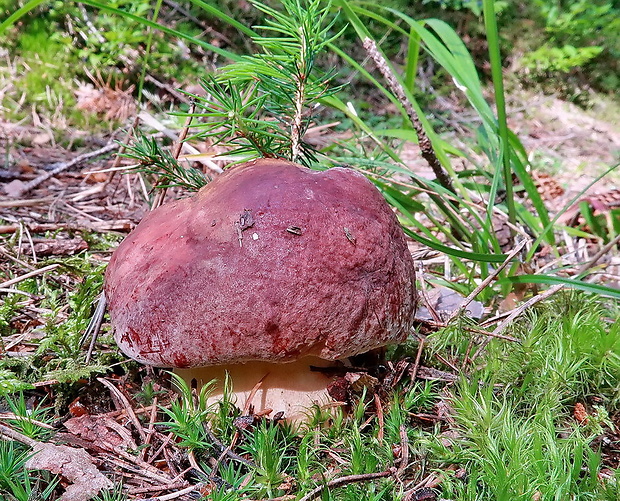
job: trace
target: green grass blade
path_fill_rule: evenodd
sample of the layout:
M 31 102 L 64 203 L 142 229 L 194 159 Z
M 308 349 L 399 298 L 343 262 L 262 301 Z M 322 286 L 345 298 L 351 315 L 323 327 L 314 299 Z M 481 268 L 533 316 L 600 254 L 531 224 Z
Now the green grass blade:
M 7 19 L 0 24 L 0 35 L 22 17 L 27 14 L 41 4 L 46 2 L 48 0 L 30 0 L 30 1 L 10 15 Z
M 409 92 L 413 93 L 415 88 L 415 80 L 417 73 L 420 50 L 420 36 L 411 28 L 408 39 L 407 58 L 406 62 L 404 83 Z
M 144 59 L 142 65 L 142 69 L 138 83 L 137 98 L 138 102 L 140 102 L 142 98 L 143 89 L 147 70 L 148 66 L 148 62 L 150 55 L 152 46 L 153 34 L 153 30 L 149 27 Z M 156 3 L 151 21 L 155 23 L 157 21 L 163 0 L 157 0 Z
M 486 34 L 489 50 L 489 57 L 491 65 L 491 70 L 495 96 L 499 134 L 501 142 L 500 148 L 503 170 L 503 174 L 506 192 L 506 199 L 509 220 L 513 225 L 516 221 L 516 215 L 513 191 L 508 132 L 504 90 L 502 64 L 499 43 L 499 36 L 496 18 L 494 0 L 483 0 L 483 8 Z
M 253 30 L 244 24 L 225 14 L 220 10 L 213 6 L 201 0 L 190 0 L 191 3 L 199 7 L 207 13 L 214 17 L 235 28 L 244 34 L 252 38 L 256 37 L 258 34 Z
M 618 289 L 602 285 L 589 283 L 574 279 L 545 275 L 540 275 L 532 274 L 530 275 L 522 275 L 500 279 L 497 283 L 501 285 L 506 283 L 517 284 L 522 284 L 535 283 L 549 285 L 563 284 L 569 287 L 587 292 L 620 299 L 620 289 Z
M 398 74 L 394 73 L 395 77 L 404 88 L 406 96 L 413 107 L 428 137 L 431 142 L 436 155 L 439 161 L 448 172 L 454 182 L 458 182 L 449 158 L 438 140 L 438 136 L 423 112 L 417 101 L 403 84 L 402 80 Z M 355 7 L 346 0 L 336 0 L 335 5 L 340 6 L 350 23 L 356 31 L 360 39 L 373 38 L 364 24 L 358 16 Z M 465 195 L 465 190 L 461 190 L 464 197 Z M 377 48 L 381 53 L 381 48 Z M 389 24 L 388 20 L 384 21 Z
M 194 37 L 152 21 L 104 4 L 95 0 L 84 0 L 80 3 L 105 11 L 110 12 L 134 21 L 143 25 L 159 30 L 164 33 L 186 40 L 224 57 L 232 61 L 239 61 L 243 57 L 236 54 Z
M 413 239 L 431 248 L 448 255 L 451 256 L 478 262 L 493 263 L 502 263 L 506 260 L 507 256 L 506 254 L 487 254 L 471 252 L 461 250 L 446 246 L 437 241 L 430 240 L 418 234 L 407 228 L 403 228 L 404 232 Z

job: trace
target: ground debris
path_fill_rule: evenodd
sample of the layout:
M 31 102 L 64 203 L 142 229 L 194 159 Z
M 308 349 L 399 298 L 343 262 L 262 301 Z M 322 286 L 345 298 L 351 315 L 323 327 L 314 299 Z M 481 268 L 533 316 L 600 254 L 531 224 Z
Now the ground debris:
M 114 487 L 114 483 L 97 470 L 93 463 L 90 455 L 83 449 L 72 448 L 64 445 L 56 445 L 45 443 L 38 443 L 33 445 L 34 456 L 27 461 L 26 468 L 34 470 L 46 470 L 62 476 L 71 483 L 65 490 L 59 501 L 86 501 L 92 498 L 102 490 L 107 490 Z

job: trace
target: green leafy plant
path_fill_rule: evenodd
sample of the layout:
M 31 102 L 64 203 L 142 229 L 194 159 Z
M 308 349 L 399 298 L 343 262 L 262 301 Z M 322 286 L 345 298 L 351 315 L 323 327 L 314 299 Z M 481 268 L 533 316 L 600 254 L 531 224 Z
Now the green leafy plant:
M 194 168 L 182 166 L 176 158 L 167 150 L 161 147 L 157 140 L 138 133 L 137 138 L 127 148 L 123 156 L 136 161 L 138 165 L 131 170 L 157 176 L 156 186 L 161 189 L 173 187 L 180 187 L 192 192 L 197 191 L 207 184 L 208 180 L 202 172 Z
M 430 447 L 449 462 L 466 465 L 468 475 L 465 481 L 448 481 L 443 487 L 445 496 L 455 496 L 459 499 L 481 499 L 524 500 L 536 497 L 544 499 L 580 497 L 597 499 L 604 488 L 596 477 L 601 465 L 601 457 L 593 441 L 609 427 L 606 409 L 616 408 L 618 401 L 616 366 L 619 362 L 618 323 L 606 324 L 602 305 L 580 293 L 564 293 L 532 311 L 513 328 L 511 334 L 519 339 L 519 343 L 490 342 L 486 353 L 475 362 L 478 368 L 469 380 L 463 379 L 452 391 L 451 402 L 463 441 L 455 440 L 449 448 L 436 444 Z M 587 422 L 581 422 L 571 416 L 575 402 L 586 403 L 592 395 L 597 395 L 603 410 L 592 407 Z
M 319 100 L 335 93 L 337 89 L 328 85 L 334 73 L 319 71 L 316 67 L 317 57 L 329 44 L 339 37 L 340 33 L 330 33 L 334 20 L 328 21 L 332 4 L 314 0 L 304 3 L 292 0 L 282 1 L 283 13 L 260 2 L 252 2 L 257 9 L 268 15 L 266 25 L 254 28 L 268 32 L 270 36 L 254 35 L 251 39 L 263 52 L 250 56 L 246 56 L 224 68 L 219 75 L 202 81 L 207 97 L 196 97 L 198 107 L 204 111 L 196 116 L 207 119 L 202 135 L 213 138 L 218 143 L 234 148 L 232 153 L 254 156 L 285 158 L 308 165 L 315 160 L 313 148 L 302 139 L 312 120 L 312 108 Z
M 170 407 L 162 407 L 162 410 L 169 419 L 167 424 L 170 428 L 181 440 L 180 445 L 192 449 L 204 449 L 209 447 L 210 443 L 203 424 L 207 419 L 209 412 L 207 405 L 207 399 L 214 383 L 205 384 L 196 395 L 186 382 L 179 375 L 172 373 L 170 375 L 178 394 L 178 398 L 171 403 Z
M 9 441 L 0 440 L 0 491 L 5 497 L 1 499 L 8 501 L 31 501 L 35 499 L 45 500 L 50 499 L 60 479 L 41 478 L 25 469 L 25 464 L 31 454 L 21 446 Z
M 50 417 L 50 408 L 44 406 L 42 402 L 33 407 L 29 406 L 23 392 L 20 392 L 15 395 L 3 397 L 14 418 L 8 420 L 9 423 L 25 436 L 36 439 L 41 439 L 49 436 L 50 430 L 42 427 L 39 423 L 50 424 L 52 420 Z

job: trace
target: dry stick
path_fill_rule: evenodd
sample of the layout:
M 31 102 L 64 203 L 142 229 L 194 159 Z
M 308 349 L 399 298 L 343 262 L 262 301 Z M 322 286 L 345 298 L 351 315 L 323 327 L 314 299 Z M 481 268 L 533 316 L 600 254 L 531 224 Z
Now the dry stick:
M 165 448 L 165 447 L 169 445 L 174 436 L 175 435 L 171 432 L 170 432 L 163 441 L 159 448 L 149 457 L 147 462 L 151 463 L 162 453 Z
M 215 436 L 207 422 L 203 422 L 203 426 L 210 440 L 222 451 L 229 457 L 234 460 L 238 461 L 249 466 L 253 468 L 257 468 L 257 465 L 251 461 L 235 453 L 226 446 Z
M 23 236 L 24 232 L 27 237 L 30 247 L 32 254 L 34 265 L 38 264 L 38 261 L 33 240 L 30 232 L 27 227 L 20 223 L 19 226 L 20 226 L 19 247 L 21 251 Z M 19 250 L 18 255 L 19 257 Z
M 143 501 L 167 501 L 181 497 L 194 491 L 200 489 L 205 486 L 199 484 L 197 485 L 193 485 L 181 490 L 174 493 L 156 497 L 147 498 Z
M 53 430 L 55 429 L 55 427 L 46 423 L 40 421 L 34 420 L 29 417 L 20 416 L 10 412 L 0 413 L 0 420 L 4 420 L 4 419 L 8 420 L 25 421 L 36 425 L 42 428 Z
M 428 282 L 424 277 L 423 266 L 421 262 L 419 267 L 422 278 L 420 281 L 421 286 L 419 290 L 421 296 L 423 300 L 426 305 L 429 312 L 433 318 L 435 322 L 439 324 L 442 323 L 441 318 L 435 307 L 431 303 L 427 291 L 426 286 Z
M 610 250 L 616 245 L 620 242 L 620 234 L 619 234 L 604 246 L 593 256 L 591 260 L 586 263 L 576 271 L 578 276 L 582 274 L 591 268 Z
M 464 371 L 466 366 L 470 360 L 469 357 L 473 348 L 474 344 L 474 336 L 470 336 L 467 348 L 463 358 L 463 360 L 460 367 L 461 371 Z
M 6 208 L 27 207 L 42 204 L 46 204 L 53 201 L 55 197 L 46 197 L 42 198 L 34 199 L 10 200 L 6 200 L 0 201 L 0 208 Z
M 400 478 L 408 466 L 409 464 L 409 442 L 406 425 L 400 425 L 399 430 L 401 452 L 400 457 L 400 463 L 395 474 L 396 478 Z
M 37 297 L 33 294 L 19 290 L 20 289 L 8 288 L 0 288 L 0 293 L 11 294 L 19 294 L 30 298 L 34 298 Z
M 310 501 L 319 496 L 324 489 L 327 488 L 337 487 L 353 483 L 388 477 L 394 475 L 396 471 L 396 468 L 391 468 L 385 471 L 374 473 L 351 475 L 346 476 L 334 479 L 324 484 L 317 487 L 298 500 L 300 501 Z
M 150 482 L 157 482 L 166 485 L 171 483 L 172 479 L 162 474 L 165 473 L 161 471 L 149 464 L 144 464 L 136 462 L 136 458 L 127 453 L 123 449 L 117 448 L 113 449 L 113 451 L 116 456 L 110 453 L 101 456 L 102 460 L 111 463 L 146 479 Z
M 103 378 L 97 378 L 98 381 L 108 388 L 111 392 L 122 404 L 125 408 L 129 417 L 141 438 L 142 442 L 146 441 L 146 435 L 143 428 L 134 411 L 129 401 L 125 395 L 115 386 L 110 382 Z
M 144 445 L 150 446 L 150 442 L 153 435 L 155 431 L 155 422 L 157 415 L 157 411 L 158 397 L 154 395 L 153 401 L 153 405 L 152 405 L 148 428 L 146 434 L 146 438 L 144 442 Z M 144 460 L 148 447 L 144 447 L 140 453 L 140 459 Z
M 516 338 L 507 335 L 494 332 L 489 332 L 485 330 L 472 327 L 468 326 L 462 326 L 462 329 L 467 331 L 472 332 L 483 335 L 497 338 L 512 342 L 520 342 L 520 340 Z M 438 322 L 426 321 L 427 324 L 432 327 L 444 328 L 448 325 L 443 322 Z M 492 322 L 490 321 L 485 321 L 484 325 L 491 325 L 495 323 L 498 319 L 498 317 L 494 317 Z M 507 312 L 499 318 L 504 318 L 508 316 Z
M 140 121 L 140 117 L 136 115 L 133 122 L 131 127 L 128 129 L 122 142 L 119 146 L 119 149 L 117 153 L 113 163 L 109 170 L 111 173 L 107 180 L 105 181 L 104 186 L 109 185 L 114 177 L 120 164 L 122 156 L 121 156 L 124 152 L 126 147 L 138 126 Z
M 34 447 L 39 442 L 16 431 L 4 425 L 0 424 L 0 439 L 6 440 L 17 441 L 30 447 Z
M 5 288 L 15 284 L 32 277 L 40 275 L 53 270 L 59 267 L 59 264 L 52 264 L 25 274 L 7 281 L 0 283 L 0 288 Z
M 482 329 L 478 329 L 473 327 L 463 326 L 463 330 L 487 336 L 489 336 L 501 339 L 508 341 L 518 343 L 522 341 L 514 337 L 502 334 L 495 332 L 489 332 Z
M 374 395 L 374 400 L 379 427 L 377 435 L 377 440 L 381 443 L 383 442 L 384 438 L 385 422 L 383 408 L 379 395 L 376 392 Z
M 552 295 L 564 287 L 564 284 L 558 284 L 538 295 L 533 297 L 514 310 L 511 314 L 496 327 L 492 334 L 496 336 L 502 332 L 513 320 L 524 312 L 528 308 Z M 487 337 L 485 341 L 471 358 L 472 364 L 481 353 L 491 340 L 491 337 Z
M 191 104 L 191 99 L 187 98 L 185 95 L 178 91 L 172 86 L 162 82 L 158 80 L 151 75 L 146 75 L 145 80 L 152 83 L 157 87 L 164 90 L 176 99 L 181 102 L 187 104 Z
M 0 254 L 4 256 L 23 267 L 28 268 L 35 271 L 35 267 L 26 262 L 19 259 L 15 257 L 10 253 L 4 247 L 0 245 Z M 18 225 L 16 225 L 16 229 L 18 229 Z
M 420 364 L 421 357 L 425 341 L 422 337 L 419 342 L 418 349 L 416 356 L 415 362 L 410 374 L 410 384 L 413 385 L 417 377 L 418 372 Z
M 380 53 L 374 40 L 366 37 L 363 42 L 364 47 L 387 82 L 392 92 L 403 106 L 413 126 L 418 137 L 418 142 L 422 156 L 427 162 L 432 169 L 437 179 L 441 185 L 452 193 L 456 193 L 451 180 L 436 156 L 431 142 L 426 134 L 415 110 L 408 99 L 402 86 L 397 80 L 384 56 Z
M 173 147 L 171 152 L 174 159 L 178 160 L 183 144 L 183 142 L 186 138 L 192 121 L 196 106 L 196 101 L 192 99 L 186 120 L 182 130 L 181 131 L 176 142 Z M 151 211 L 162 205 L 167 191 L 167 188 L 161 188 L 154 198 L 151 207 Z M 155 188 L 159 184 L 159 180 L 155 185 Z
M 73 159 L 67 162 L 63 162 L 59 164 L 53 169 L 41 175 L 29 182 L 24 184 L 19 193 L 21 195 L 35 188 L 52 177 L 62 172 L 91 158 L 113 151 L 119 147 L 117 143 L 110 143 L 100 149 L 80 155 Z
M 450 323 L 455 318 L 469 305 L 482 290 L 488 286 L 490 282 L 494 280 L 501 271 L 507 267 L 512 260 L 523 248 L 528 242 L 528 240 L 522 240 L 509 254 L 502 264 L 497 268 L 476 287 L 465 299 L 461 306 L 453 312 L 446 323 Z
M 131 222 L 128 220 L 119 220 L 114 222 L 106 221 L 102 223 L 96 222 L 86 224 L 58 223 L 28 224 L 27 227 L 33 233 L 43 233 L 48 231 L 69 230 L 74 230 L 78 231 L 86 229 L 93 231 L 103 232 L 112 231 L 127 231 L 131 229 Z M 15 224 L 11 225 L 0 225 L 0 234 L 12 234 L 19 231 L 20 225 Z
M 103 323 L 106 310 L 107 301 L 104 293 L 102 292 L 96 300 L 96 307 L 94 312 L 85 331 L 80 340 L 80 348 L 86 340 L 86 339 L 91 338 L 85 359 L 85 363 L 89 365 L 100 330 Z
M 162 491 L 176 489 L 184 488 L 187 482 L 183 481 L 183 482 L 172 483 L 167 485 L 158 485 L 142 487 L 130 488 L 128 489 L 127 493 L 131 495 L 137 494 L 141 494 L 156 491 Z

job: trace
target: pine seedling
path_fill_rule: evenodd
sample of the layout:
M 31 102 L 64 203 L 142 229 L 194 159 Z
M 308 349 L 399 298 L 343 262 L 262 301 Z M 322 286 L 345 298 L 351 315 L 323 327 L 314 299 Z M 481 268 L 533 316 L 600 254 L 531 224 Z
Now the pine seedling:
M 132 145 L 126 146 L 126 151 L 122 156 L 135 160 L 138 165 L 131 171 L 157 175 L 158 179 L 157 187 L 163 189 L 173 187 L 180 187 L 191 192 L 197 191 L 208 183 L 208 179 L 199 169 L 183 167 L 169 151 L 163 149 L 154 138 L 147 137 L 138 131 L 135 140 Z
M 315 151 L 302 139 L 312 121 L 312 113 L 319 101 L 339 90 L 329 85 L 334 72 L 322 72 L 316 68 L 316 60 L 321 51 L 341 34 L 329 34 L 335 23 L 329 20 L 331 4 L 316 0 L 283 0 L 283 13 L 260 2 L 251 2 L 255 7 L 270 17 L 263 26 L 256 27 L 269 35 L 257 35 L 252 39 L 262 52 L 246 57 L 226 67 L 217 75 L 204 80 L 203 85 L 208 97 L 195 96 L 197 107 L 203 111 L 195 115 L 208 120 L 199 126 L 204 130 L 199 135 L 214 138 L 217 143 L 233 149 L 232 154 L 240 154 L 249 157 L 271 157 L 282 158 L 308 165 L 315 161 Z

